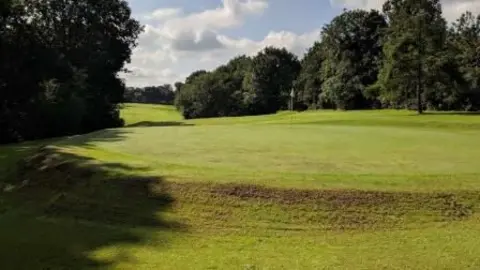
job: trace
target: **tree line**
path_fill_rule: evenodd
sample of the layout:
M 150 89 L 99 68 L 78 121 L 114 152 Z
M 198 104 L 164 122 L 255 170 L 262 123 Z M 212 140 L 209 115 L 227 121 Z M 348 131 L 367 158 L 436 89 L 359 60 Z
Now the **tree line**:
M 421 113 L 425 110 L 449 110 L 472 111 L 480 110 L 480 17 L 468 12 L 449 25 L 442 15 L 442 7 L 438 0 L 387 0 L 382 11 L 346 10 L 323 27 L 320 39 L 307 52 L 301 60 L 285 49 L 267 47 L 255 56 L 239 56 L 212 71 L 195 71 L 182 83 L 176 83 L 175 107 L 187 118 L 250 115 L 274 113 L 289 107 L 290 95 L 294 88 L 293 108 L 297 110 L 324 108 L 347 110 L 384 108 L 413 109 Z
M 165 85 L 157 86 L 135 87 L 128 87 L 125 92 L 124 97 L 124 102 L 129 103 L 142 103 L 153 104 L 174 105 L 175 93 L 172 86 L 169 84 L 163 84 Z
M 119 116 L 119 104 L 124 100 L 125 84 L 117 75 L 130 60 L 131 54 L 142 28 L 138 21 L 131 18 L 131 11 L 126 0 L 104 0 L 100 1 L 86 0 L 1 0 L 0 5 L 0 143 L 4 143 L 82 133 L 104 128 L 121 126 L 123 122 Z

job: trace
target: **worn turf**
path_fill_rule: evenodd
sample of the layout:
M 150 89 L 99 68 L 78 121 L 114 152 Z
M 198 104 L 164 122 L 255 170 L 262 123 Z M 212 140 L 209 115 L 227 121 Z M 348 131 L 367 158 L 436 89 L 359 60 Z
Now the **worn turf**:
M 459 114 L 430 114 L 419 116 L 403 111 L 330 112 L 282 113 L 278 115 L 185 121 L 169 106 L 127 105 L 123 112 L 127 127 L 45 142 L 0 147 L 0 188 L 10 187 L 12 191 L 0 193 L 0 269 L 350 269 L 478 269 L 480 265 L 480 243 L 477 239 L 480 228 L 480 177 L 478 139 L 480 132 L 480 116 Z

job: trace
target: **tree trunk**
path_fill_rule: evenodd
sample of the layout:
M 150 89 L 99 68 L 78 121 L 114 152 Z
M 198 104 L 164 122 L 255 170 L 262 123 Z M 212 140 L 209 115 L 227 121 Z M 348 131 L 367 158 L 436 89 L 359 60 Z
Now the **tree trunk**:
M 418 69 L 417 74 L 418 78 L 417 93 L 416 92 L 417 98 L 417 111 L 419 115 L 423 113 L 422 99 L 423 87 L 423 62 L 424 52 L 425 54 L 424 46 L 423 33 L 422 33 L 424 25 L 422 16 L 421 18 L 420 16 L 420 25 L 418 33 L 418 46 L 419 44 L 418 53 Z
M 421 61 L 419 63 L 418 74 L 418 78 L 417 93 L 417 110 L 418 114 L 422 114 L 423 112 L 422 98 L 423 88 L 422 75 L 423 69 Z

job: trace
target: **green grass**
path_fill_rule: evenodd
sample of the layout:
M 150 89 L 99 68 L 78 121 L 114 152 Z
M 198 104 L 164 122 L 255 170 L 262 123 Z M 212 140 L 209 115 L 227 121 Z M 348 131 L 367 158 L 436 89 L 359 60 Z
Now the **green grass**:
M 82 136 L 0 147 L 0 169 L 5 183 L 18 185 L 26 179 L 27 185 L 12 192 L 0 192 L 0 269 L 346 269 L 480 269 L 480 243 L 477 239 L 480 228 L 480 174 L 479 157 L 480 116 L 442 113 L 419 116 L 407 111 L 389 111 L 280 113 L 266 116 L 204 119 L 184 121 L 172 107 L 130 104 L 121 112 L 128 127 L 100 131 Z M 35 146 L 46 144 L 51 147 L 30 158 L 18 161 L 35 153 Z M 15 164 L 20 164 L 22 169 L 15 171 Z
M 480 168 L 477 164 L 480 157 L 478 137 L 480 133 L 480 117 L 460 115 L 436 115 L 414 116 L 409 112 L 401 111 L 343 112 L 329 112 L 294 114 L 285 113 L 269 116 L 211 119 L 171 122 L 172 116 L 168 116 L 168 121 L 155 121 L 151 115 L 148 122 L 149 128 L 140 127 L 103 131 L 65 141 L 70 151 L 80 155 L 92 156 L 105 162 L 118 162 L 141 167 L 142 173 L 159 174 L 170 180 L 180 181 L 237 182 L 299 188 L 338 188 L 394 190 L 466 190 L 479 187 Z M 162 119 L 164 111 L 162 106 L 160 117 Z M 76 147 L 88 143 L 89 147 Z
M 170 106 L 159 105 L 139 104 L 125 104 L 121 112 L 121 116 L 125 121 L 125 125 L 139 124 L 139 123 L 151 121 L 153 122 L 158 121 L 180 121 L 183 119 L 179 114 L 174 107 Z

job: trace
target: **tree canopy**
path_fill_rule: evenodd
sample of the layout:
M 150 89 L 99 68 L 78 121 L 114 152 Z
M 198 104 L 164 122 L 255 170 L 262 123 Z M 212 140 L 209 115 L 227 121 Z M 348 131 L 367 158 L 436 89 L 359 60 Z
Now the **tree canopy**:
M 172 105 L 174 104 L 175 94 L 173 87 L 169 84 L 159 86 L 135 87 L 128 87 L 125 92 L 124 97 L 124 102 L 131 103 L 140 103 L 157 104 Z
M 438 0 L 390 0 L 385 3 L 383 10 L 389 22 L 389 26 L 384 47 L 384 59 L 379 83 L 384 101 L 397 106 L 399 102 L 409 106 L 414 104 L 419 113 L 423 111 L 425 104 L 424 99 L 427 92 L 437 91 L 439 84 L 443 83 L 439 80 L 443 64 L 446 35 L 446 22 L 442 15 L 441 5 Z
M 139 23 L 131 17 L 131 11 L 126 1 L 118 0 L 93 1 L 89 0 L 49 0 L 43 1 L 26 0 L 22 1 L 2 1 L 0 8 L 0 93 L 0 142 L 5 142 L 81 133 L 103 128 L 123 125 L 119 115 L 118 105 L 123 100 L 125 84 L 117 75 L 130 60 L 130 56 L 142 29 Z
M 369 100 L 367 97 L 366 89 L 377 81 L 378 71 L 381 57 L 382 49 L 381 39 L 383 32 L 387 25 L 383 16 L 378 12 L 373 10 L 369 12 L 361 10 L 355 10 L 353 11 L 347 11 L 333 19 L 331 23 L 324 27 L 322 34 L 322 40 L 325 57 L 323 64 L 323 91 L 322 96 L 324 100 L 329 102 L 339 109 L 352 109 L 367 108 L 372 106 L 373 100 Z

